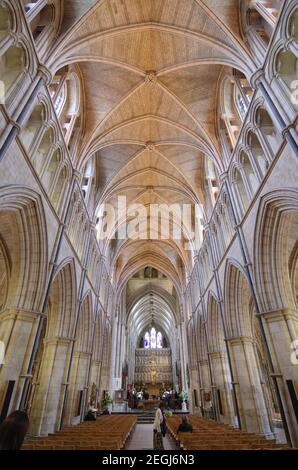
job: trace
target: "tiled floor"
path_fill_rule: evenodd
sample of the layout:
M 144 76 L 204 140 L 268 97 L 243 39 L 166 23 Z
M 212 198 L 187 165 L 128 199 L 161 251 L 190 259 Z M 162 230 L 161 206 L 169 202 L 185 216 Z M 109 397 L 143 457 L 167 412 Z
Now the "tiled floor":
M 125 448 L 127 450 L 153 450 L 153 431 L 152 424 L 137 424 L 132 436 Z M 177 448 L 172 440 L 167 433 L 166 437 L 164 439 L 164 444 L 165 450 L 171 450 Z

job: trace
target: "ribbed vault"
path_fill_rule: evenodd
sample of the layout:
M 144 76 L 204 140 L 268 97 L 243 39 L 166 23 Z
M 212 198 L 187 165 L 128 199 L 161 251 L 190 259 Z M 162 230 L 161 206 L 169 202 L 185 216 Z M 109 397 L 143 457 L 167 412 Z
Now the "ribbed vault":
M 160 328 L 165 333 L 171 344 L 174 340 L 174 336 L 173 336 L 177 322 L 176 304 L 175 289 L 171 292 L 164 287 L 166 286 L 161 287 L 157 282 L 151 282 L 151 281 L 129 294 L 127 301 L 127 320 L 126 324 L 128 332 L 133 332 L 133 337 L 136 343 L 137 342 L 142 332 L 153 324 L 156 328 Z
M 239 18 L 239 2 L 235 0 L 220 2 L 209 0 L 115 0 L 84 1 L 70 0 L 64 3 L 64 21 L 60 35 L 50 56 L 48 66 L 54 74 L 63 66 L 76 63 L 81 73 L 85 114 L 84 130 L 76 164 L 82 172 L 89 159 L 93 159 L 96 171 L 94 181 L 96 189 L 95 212 L 102 203 L 116 206 L 119 196 L 125 196 L 128 204 L 142 204 L 147 212 L 140 217 L 139 239 L 120 240 L 117 235 L 133 214 L 126 216 L 112 225 L 107 240 L 102 241 L 103 252 L 114 271 L 114 277 L 119 292 L 132 274 L 146 263 L 154 265 L 172 278 L 181 294 L 184 290 L 187 275 L 191 271 L 196 250 L 193 244 L 192 224 L 196 221 L 192 215 L 191 223 L 183 226 L 181 240 L 162 239 L 161 228 L 157 229 L 154 237 L 144 225 L 149 216 L 149 207 L 153 204 L 201 205 L 200 223 L 204 220 L 206 162 L 211 160 L 218 174 L 223 171 L 221 148 L 218 138 L 217 113 L 219 82 L 223 68 L 230 67 L 240 70 L 249 79 L 257 69 L 242 39 Z

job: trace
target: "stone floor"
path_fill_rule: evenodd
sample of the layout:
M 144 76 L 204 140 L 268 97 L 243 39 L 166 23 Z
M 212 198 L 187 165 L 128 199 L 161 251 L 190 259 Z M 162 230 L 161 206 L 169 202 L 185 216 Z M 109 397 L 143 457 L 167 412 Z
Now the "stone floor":
M 153 450 L 153 429 L 152 424 L 137 424 L 133 433 L 130 439 L 126 445 L 125 450 Z M 169 436 L 168 432 L 164 440 L 164 444 L 165 450 L 172 450 L 177 449 L 176 445 Z

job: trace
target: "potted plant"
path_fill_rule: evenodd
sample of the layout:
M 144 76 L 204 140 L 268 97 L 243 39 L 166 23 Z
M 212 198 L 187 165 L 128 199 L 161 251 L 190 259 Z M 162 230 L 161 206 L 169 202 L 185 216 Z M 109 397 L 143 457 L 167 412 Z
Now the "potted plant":
M 112 405 L 113 401 L 109 393 L 110 392 L 105 392 L 101 402 L 102 408 L 108 408 L 108 409 L 111 413 L 112 407 Z
M 182 411 L 186 412 L 187 411 L 188 411 L 187 407 L 187 403 L 186 403 L 188 400 L 188 392 L 186 390 L 182 390 L 180 394 L 180 398 L 182 399 Z

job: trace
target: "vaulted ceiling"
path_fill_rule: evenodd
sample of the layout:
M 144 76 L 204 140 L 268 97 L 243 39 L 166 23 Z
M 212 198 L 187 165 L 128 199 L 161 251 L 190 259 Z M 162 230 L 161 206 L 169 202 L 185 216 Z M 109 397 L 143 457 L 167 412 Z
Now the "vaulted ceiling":
M 115 204 L 117 196 L 125 195 L 130 203 L 140 203 L 148 207 L 152 203 L 204 204 L 204 170 L 206 158 L 211 158 L 220 174 L 222 170 L 222 156 L 217 134 L 217 120 L 218 82 L 223 66 L 236 67 L 248 77 L 255 71 L 255 65 L 241 37 L 239 21 L 239 0 L 97 0 L 64 0 L 64 19 L 60 37 L 50 55 L 50 66 L 54 72 L 66 64 L 78 63 L 82 77 L 85 115 L 84 132 L 77 167 L 82 170 L 89 157 L 95 156 L 97 171 L 97 204 L 104 202 Z M 126 279 L 146 262 L 174 277 L 181 286 L 192 266 L 192 253 L 185 250 L 186 233 L 183 240 L 130 240 L 114 241 L 110 257 L 117 269 L 116 280 Z
M 142 275 L 145 270 L 141 270 L 141 277 L 130 279 L 127 284 L 127 297 L 126 310 L 127 314 L 126 321 L 127 330 L 132 333 L 132 340 L 137 344 L 141 333 L 144 333 L 144 329 L 148 328 L 152 325 L 166 333 L 167 337 L 171 343 L 175 342 L 175 326 L 177 326 L 176 303 L 176 292 L 172 283 L 168 278 L 164 277 L 156 279 L 152 278 L 144 278 Z

